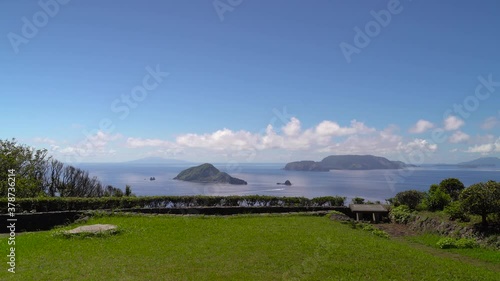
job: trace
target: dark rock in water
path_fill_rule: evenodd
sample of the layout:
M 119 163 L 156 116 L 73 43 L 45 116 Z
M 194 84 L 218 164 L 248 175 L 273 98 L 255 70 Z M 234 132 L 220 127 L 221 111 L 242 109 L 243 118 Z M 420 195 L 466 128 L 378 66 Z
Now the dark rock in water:
M 154 181 L 155 179 L 155 177 L 150 177 L 150 181 Z
M 292 185 L 290 181 L 288 180 L 287 180 L 283 183 L 277 183 L 277 185 L 284 185 L 291 186 Z
M 174 179 L 177 180 L 205 183 L 225 183 L 239 185 L 246 185 L 247 183 L 246 181 L 236 178 L 232 177 L 228 174 L 220 171 L 211 164 L 206 163 L 201 165 L 194 167 L 189 168 L 179 173 Z

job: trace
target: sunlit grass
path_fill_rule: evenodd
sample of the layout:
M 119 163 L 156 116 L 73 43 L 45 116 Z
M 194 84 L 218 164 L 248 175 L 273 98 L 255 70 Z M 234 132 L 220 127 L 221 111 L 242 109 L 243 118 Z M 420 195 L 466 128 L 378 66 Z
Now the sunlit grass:
M 93 218 L 85 224 L 101 223 L 118 225 L 122 231 L 117 235 L 89 238 L 65 238 L 54 236 L 54 231 L 23 234 L 17 237 L 17 255 L 16 274 L 8 273 L 6 262 L 0 274 L 0 280 L 439 280 L 497 280 L 498 272 L 450 259 L 438 257 L 413 247 L 406 242 L 384 239 L 362 230 L 356 230 L 323 217 L 304 215 L 280 216 L 247 215 L 230 217 L 132 216 L 117 216 Z M 2 257 L 7 255 L 6 239 L 2 238 Z
M 424 234 L 406 238 L 411 241 L 415 242 L 435 248 L 440 250 L 452 253 L 458 253 L 458 254 L 471 257 L 496 264 L 500 267 L 500 251 L 495 250 L 491 249 L 480 248 L 466 249 L 457 249 L 453 248 L 449 249 L 441 249 L 437 246 L 437 242 L 444 237 L 439 235 L 433 234 Z

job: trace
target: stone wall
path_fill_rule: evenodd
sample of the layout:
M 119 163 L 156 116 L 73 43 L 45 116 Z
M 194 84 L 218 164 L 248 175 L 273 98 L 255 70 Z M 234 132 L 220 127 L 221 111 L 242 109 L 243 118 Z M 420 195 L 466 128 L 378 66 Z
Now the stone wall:
M 441 221 L 437 219 L 421 216 L 416 215 L 410 221 L 407 225 L 411 230 L 419 232 L 424 232 L 438 234 L 451 237 L 458 238 L 474 238 L 479 239 L 483 238 L 483 236 L 470 227 L 461 226 L 455 223 L 451 222 Z

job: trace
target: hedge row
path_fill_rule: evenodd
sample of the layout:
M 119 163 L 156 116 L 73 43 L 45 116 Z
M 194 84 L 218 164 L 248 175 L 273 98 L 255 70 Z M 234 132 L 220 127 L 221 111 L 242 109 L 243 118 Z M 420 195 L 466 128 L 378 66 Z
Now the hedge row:
M 166 208 L 211 207 L 235 206 L 246 207 L 268 207 L 272 206 L 293 207 L 291 206 L 304 207 L 335 206 L 344 206 L 345 197 L 334 196 L 320 197 L 310 199 L 302 197 L 280 197 L 255 195 L 243 196 L 156 196 L 134 197 L 115 197 L 83 198 L 61 197 L 18 198 L 15 200 L 15 213 L 36 211 L 37 212 L 81 210 L 115 209 L 128 208 Z M 0 200 L 0 211 L 7 214 L 8 208 L 8 202 L 6 197 Z

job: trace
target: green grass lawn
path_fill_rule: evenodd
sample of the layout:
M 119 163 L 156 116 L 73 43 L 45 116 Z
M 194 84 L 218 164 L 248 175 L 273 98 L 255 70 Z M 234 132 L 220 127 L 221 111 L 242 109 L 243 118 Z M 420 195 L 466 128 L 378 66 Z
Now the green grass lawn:
M 464 249 L 457 249 L 453 248 L 449 249 L 441 249 L 437 246 L 437 242 L 444 237 L 439 235 L 433 234 L 424 234 L 422 235 L 414 236 L 406 238 L 410 241 L 416 242 L 434 248 L 438 249 L 443 252 L 456 253 L 465 256 L 467 256 L 496 264 L 500 267 L 500 251 L 489 249 L 482 248 Z
M 3 265 L 0 275 L 0 280 L 202 280 L 497 280 L 500 273 L 489 268 L 450 258 L 435 256 L 404 241 L 380 238 L 366 231 L 352 229 L 347 225 L 333 222 L 326 218 L 307 215 L 271 216 L 249 216 L 218 217 L 172 216 L 117 216 L 93 218 L 85 224 L 106 223 L 118 225 L 123 231 L 115 236 L 96 238 L 70 238 L 53 237 L 54 231 L 21 234 L 16 239 L 16 274 L 7 272 L 7 238 L 1 238 Z

